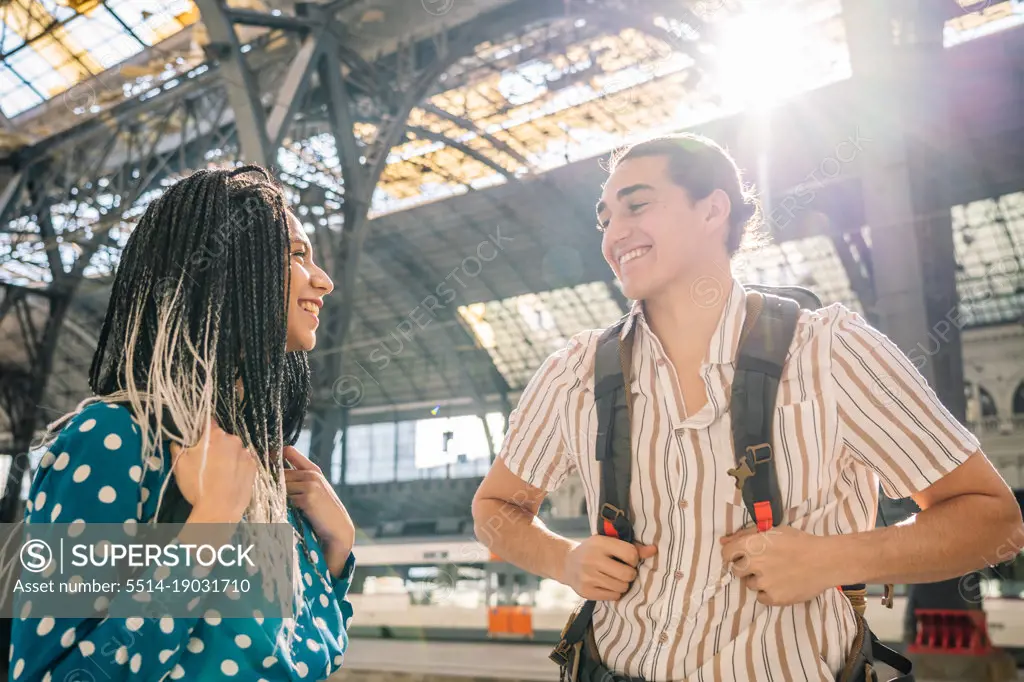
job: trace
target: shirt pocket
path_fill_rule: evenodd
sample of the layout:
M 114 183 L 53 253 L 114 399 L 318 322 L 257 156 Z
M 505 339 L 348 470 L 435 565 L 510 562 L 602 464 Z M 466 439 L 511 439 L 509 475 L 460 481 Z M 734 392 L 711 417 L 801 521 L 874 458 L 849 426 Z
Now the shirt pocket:
M 783 506 L 783 522 L 787 524 L 811 511 L 811 501 L 822 487 L 821 480 L 825 465 L 825 452 L 823 440 L 823 408 L 819 400 L 808 400 L 776 407 L 773 437 L 773 450 L 776 473 Z

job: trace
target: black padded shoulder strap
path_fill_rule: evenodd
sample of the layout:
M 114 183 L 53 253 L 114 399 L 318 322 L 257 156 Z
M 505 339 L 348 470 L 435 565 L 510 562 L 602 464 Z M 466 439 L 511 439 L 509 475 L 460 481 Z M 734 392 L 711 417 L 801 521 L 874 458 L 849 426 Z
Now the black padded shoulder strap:
M 747 296 L 747 313 L 737 353 L 730 408 L 736 465 L 729 473 L 735 477 L 742 493 L 744 503 L 759 529 L 765 531 L 780 523 L 782 516 L 782 500 L 777 478 L 772 445 L 772 430 L 774 413 L 781 374 L 796 327 L 801 306 L 793 300 L 759 292 L 749 292 Z
M 598 532 L 632 542 L 632 525 L 629 516 L 629 492 L 631 476 L 630 386 L 633 343 L 633 328 L 620 340 L 621 333 L 627 318 L 623 318 L 603 333 L 597 344 L 594 383 L 598 423 L 595 453 L 601 472 L 599 523 Z
M 595 358 L 594 387 L 598 424 L 595 453 L 601 471 L 598 523 L 598 533 L 628 542 L 634 542 L 633 528 L 629 515 L 629 489 L 631 480 L 630 389 L 633 342 L 633 328 L 624 338 L 620 338 L 627 316 L 604 331 L 598 341 Z M 565 654 L 568 648 L 582 641 L 592 620 L 596 602 L 588 599 L 580 607 L 550 657 L 561 666 L 565 663 Z

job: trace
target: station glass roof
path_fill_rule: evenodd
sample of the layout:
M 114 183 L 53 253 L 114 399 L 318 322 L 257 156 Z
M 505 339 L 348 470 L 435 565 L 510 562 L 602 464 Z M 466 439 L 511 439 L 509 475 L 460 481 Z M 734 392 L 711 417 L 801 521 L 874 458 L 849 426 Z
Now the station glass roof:
M 10 119 L 43 102 L 66 93 L 76 85 L 108 70 L 179 32 L 199 20 L 199 11 L 190 0 L 83 0 L 9 0 L 0 7 L 0 111 Z M 67 97 L 70 110 L 86 102 L 93 107 L 90 92 L 72 92 Z
M 712 36 L 692 36 L 682 26 L 664 24 L 665 39 L 631 27 L 611 32 L 580 19 L 568 28 L 546 26 L 510 41 L 478 48 L 474 76 L 465 84 L 442 91 L 412 113 L 410 136 L 392 150 L 373 201 L 372 218 L 495 185 L 598 155 L 640 136 L 679 130 L 722 117 L 766 100 L 778 101 L 851 75 L 839 0 L 780 0 L 775 18 L 723 11 L 712 16 Z M 53 97 L 75 99 L 74 85 L 140 54 L 199 21 L 192 0 L 11 0 L 0 8 L 0 110 L 10 119 Z M 543 359 L 581 329 L 604 327 L 623 314 L 614 283 L 602 281 L 501 299 L 472 302 L 459 308 L 459 315 L 511 389 L 522 388 Z M 1024 316 L 1024 192 L 953 208 L 953 225 L 964 323 L 969 326 L 1014 322 Z M 741 281 L 808 286 L 827 303 L 839 301 L 859 311 L 861 306 L 830 238 L 812 237 L 769 246 L 750 256 L 739 255 L 733 265 Z M 298 206 L 308 228 L 337 227 L 337 200 L 344 192 L 336 146 L 329 133 L 288 140 L 277 158 L 297 202 L 308 188 L 327 190 L 323 205 Z M 0 280 L 26 286 L 45 286 L 51 275 L 34 216 L 18 218 L 0 237 L 0 252 L 13 254 L 0 261 Z M 950 46 L 1024 21 L 1024 4 L 1014 0 L 958 17 L 947 23 L 946 45 Z M 50 207 L 54 233 L 81 239 L 118 208 L 120 198 L 109 193 L 91 204 L 73 201 Z M 113 271 L 133 220 L 161 192 L 157 189 L 137 199 L 94 258 L 87 275 L 106 275 Z M 66 238 L 58 250 L 65 265 L 72 262 L 79 247 Z M 517 53 L 534 55 L 499 69 L 488 66 Z M 378 132 L 372 124 L 360 124 L 357 134 L 368 141 Z M 765 74 L 788 74 L 767 83 Z

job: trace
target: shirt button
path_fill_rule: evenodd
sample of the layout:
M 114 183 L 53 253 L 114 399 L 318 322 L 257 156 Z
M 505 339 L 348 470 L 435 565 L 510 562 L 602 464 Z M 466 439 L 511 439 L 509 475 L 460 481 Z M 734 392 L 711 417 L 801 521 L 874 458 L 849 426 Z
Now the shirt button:
M 668 636 L 666 632 L 662 632 L 658 637 L 658 641 L 663 644 L 667 642 L 668 640 Z
M 674 575 L 674 576 L 677 581 L 683 579 L 684 575 L 682 571 L 676 571 Z
M 680 509 L 686 509 L 688 506 L 688 502 L 684 499 L 683 499 L 679 501 L 678 505 Z
M 656 362 L 657 366 L 662 367 L 664 367 L 666 363 L 667 362 L 663 359 L 658 359 Z

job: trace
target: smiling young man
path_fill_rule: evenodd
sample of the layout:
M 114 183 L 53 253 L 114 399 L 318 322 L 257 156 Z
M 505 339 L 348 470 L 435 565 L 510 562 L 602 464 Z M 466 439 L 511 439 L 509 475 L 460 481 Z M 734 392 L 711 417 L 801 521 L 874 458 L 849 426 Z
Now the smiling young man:
M 650 681 L 787 679 L 834 680 L 850 655 L 857 629 L 856 613 L 837 585 L 928 582 L 952 578 L 982 567 L 998 546 L 1020 542 L 1022 519 L 1014 496 L 980 450 L 976 438 L 951 416 L 913 366 L 891 341 L 842 304 L 801 311 L 779 384 L 772 439 L 783 521 L 766 534 L 755 534 L 735 480 L 726 473 L 735 465 L 730 412 L 731 389 L 748 293 L 730 274 L 731 258 L 756 220 L 756 201 L 745 191 L 735 162 L 712 141 L 687 134 L 640 143 L 616 156 L 597 208 L 604 256 L 634 303 L 619 338 L 632 334 L 630 519 L 637 543 L 596 534 L 579 543 L 553 534 L 536 517 L 541 501 L 573 472 L 580 473 L 594 529 L 599 521 L 600 466 L 594 455 L 597 424 L 594 395 L 595 349 L 603 330 L 582 331 L 545 361 L 521 396 L 500 455 L 477 492 L 473 508 L 478 538 L 494 552 L 522 569 L 569 585 L 583 598 L 596 600 L 592 639 L 602 663 L 618 675 Z M 923 510 L 910 525 L 874 529 L 879 482 L 890 498 L 912 497 Z

